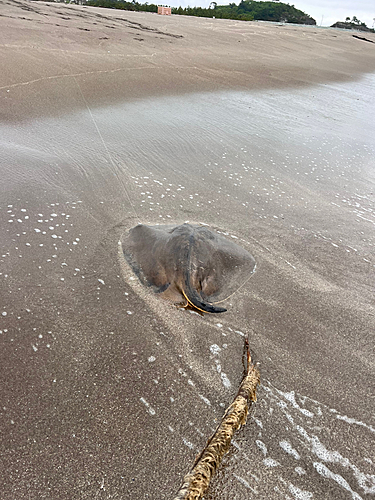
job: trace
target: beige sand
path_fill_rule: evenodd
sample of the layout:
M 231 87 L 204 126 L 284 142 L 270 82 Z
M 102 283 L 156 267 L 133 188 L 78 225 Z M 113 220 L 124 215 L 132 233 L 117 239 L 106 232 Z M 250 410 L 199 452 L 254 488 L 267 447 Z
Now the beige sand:
M 245 22 L 177 16 L 159 16 L 155 14 L 38 2 L 21 2 L 1 2 L 0 54 L 2 65 L 0 84 L 2 116 L 13 120 L 43 114 L 59 113 L 82 105 L 82 99 L 68 91 L 68 80 L 75 77 L 84 90 L 85 97 L 91 105 L 103 104 L 154 95 L 229 88 L 246 89 L 275 88 L 307 85 L 321 82 L 353 80 L 363 72 L 375 71 L 374 44 L 353 38 L 353 33 L 338 30 L 257 22 Z M 28 98 L 24 97 L 24 85 L 29 85 Z M 368 39 L 375 41 L 375 34 L 365 34 Z
M 0 406 L 1 499 L 8 500 L 171 499 L 235 395 L 243 370 L 241 359 L 244 334 L 248 334 L 254 361 L 260 362 L 262 384 L 246 426 L 239 433 L 209 489 L 206 500 L 296 498 L 371 498 L 374 490 L 374 288 L 375 140 L 373 132 L 374 81 L 375 59 L 374 44 L 354 38 L 350 32 L 316 28 L 152 15 L 19 0 L 0 2 Z M 120 235 L 139 221 L 150 223 L 205 222 L 254 254 L 258 266 L 254 275 L 225 305 L 229 312 L 204 317 L 177 309 L 140 284 L 121 256 Z

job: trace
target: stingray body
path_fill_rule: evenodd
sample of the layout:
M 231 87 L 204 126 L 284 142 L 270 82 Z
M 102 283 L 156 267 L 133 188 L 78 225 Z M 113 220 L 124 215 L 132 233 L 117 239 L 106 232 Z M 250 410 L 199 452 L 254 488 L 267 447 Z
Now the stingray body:
M 213 313 L 226 312 L 225 308 L 215 305 L 232 295 L 249 277 L 255 269 L 255 261 L 249 252 L 228 239 L 203 226 L 194 226 L 186 223 L 178 226 L 148 226 L 140 224 L 130 230 L 122 239 L 122 245 L 125 257 L 143 284 L 152 287 L 154 291 L 177 303 L 187 302 L 189 306 L 202 312 Z

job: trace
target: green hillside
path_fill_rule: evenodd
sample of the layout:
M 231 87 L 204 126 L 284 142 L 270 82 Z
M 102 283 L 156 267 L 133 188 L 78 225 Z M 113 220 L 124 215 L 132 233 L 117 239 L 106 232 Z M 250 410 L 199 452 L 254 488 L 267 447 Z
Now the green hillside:
M 316 25 L 316 21 L 307 14 L 291 5 L 277 1 L 262 1 L 242 0 L 239 4 L 231 3 L 227 5 L 218 5 L 212 1 L 209 8 L 196 7 L 176 8 L 172 8 L 172 14 L 202 17 L 232 19 L 249 21 L 256 20 Z M 125 10 L 157 12 L 157 4 L 142 4 L 135 1 L 129 2 L 118 0 L 88 0 L 87 5 L 121 9 Z
M 258 20 L 304 24 L 316 24 L 316 21 L 307 14 L 297 9 L 291 5 L 274 1 L 262 1 L 242 0 L 238 5 L 231 3 L 228 5 L 217 5 L 213 1 L 208 9 L 199 7 L 176 8 L 172 8 L 172 13 L 177 14 L 231 19 L 248 20 Z

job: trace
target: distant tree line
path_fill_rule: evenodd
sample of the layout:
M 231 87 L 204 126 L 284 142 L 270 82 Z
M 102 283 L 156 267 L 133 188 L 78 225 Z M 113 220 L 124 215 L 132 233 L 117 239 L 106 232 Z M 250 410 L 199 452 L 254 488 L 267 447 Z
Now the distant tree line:
M 291 5 L 276 1 L 265 1 L 241 0 L 239 4 L 231 3 L 228 5 L 219 5 L 215 2 L 211 2 L 210 6 L 207 8 L 198 7 L 172 8 L 172 14 L 202 17 L 230 19 L 249 21 L 256 20 L 316 25 L 316 21 L 312 17 Z M 157 12 L 157 5 L 146 3 L 142 4 L 134 0 L 130 2 L 122 0 L 88 0 L 86 5 L 135 11 L 140 11 Z
M 316 24 L 315 20 L 305 13 L 291 5 L 280 2 L 245 0 L 241 0 L 240 4 L 231 3 L 228 5 L 218 5 L 214 2 L 211 3 L 212 8 L 190 7 L 182 8 L 172 8 L 172 14 L 188 15 L 204 17 L 245 20 L 247 21 L 258 20 L 304 24 Z
M 362 31 L 371 32 L 375 32 L 375 30 L 373 29 L 368 28 L 365 23 L 360 21 L 356 16 L 353 16 L 351 20 L 350 17 L 346 17 L 346 18 L 345 22 L 337 22 L 330 27 L 345 29 L 352 29 Z
M 134 0 L 130 2 L 121 0 L 87 0 L 86 5 L 98 7 L 112 8 L 117 9 L 132 11 L 140 11 L 153 12 L 157 12 L 158 8 L 157 4 L 151 4 L 147 3 L 141 4 Z

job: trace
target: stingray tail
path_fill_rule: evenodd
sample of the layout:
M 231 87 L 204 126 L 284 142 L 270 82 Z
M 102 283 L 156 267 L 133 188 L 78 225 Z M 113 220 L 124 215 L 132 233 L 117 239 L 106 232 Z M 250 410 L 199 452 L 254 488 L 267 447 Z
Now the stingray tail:
M 190 261 L 189 257 L 188 262 L 185 274 L 185 290 L 182 290 L 182 292 L 189 305 L 198 310 L 202 312 L 209 313 L 221 313 L 228 311 L 225 308 L 216 306 L 205 301 L 202 298 L 197 291 L 191 284 Z
M 219 313 L 226 312 L 227 309 L 220 307 L 215 306 L 209 303 L 204 301 L 199 295 L 190 285 L 190 287 L 186 286 L 186 291 L 182 290 L 183 295 L 188 302 L 190 306 L 202 312 L 209 313 Z

